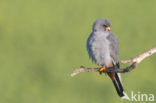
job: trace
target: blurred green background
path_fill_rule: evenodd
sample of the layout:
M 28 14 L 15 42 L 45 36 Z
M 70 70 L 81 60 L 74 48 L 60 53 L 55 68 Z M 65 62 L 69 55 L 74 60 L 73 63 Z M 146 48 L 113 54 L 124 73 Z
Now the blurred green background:
M 117 34 L 119 39 L 120 51 L 120 60 L 131 58 L 148 49 L 156 45 L 156 9 L 156 0 L 77 0 L 1 0 L 0 3 L 0 103 L 106 103 L 112 103 L 129 102 L 119 98 L 112 83 L 108 77 L 109 76 L 102 75 L 102 76 L 97 73 L 82 73 L 72 78 L 66 75 L 72 72 L 76 68 L 78 68 L 82 65 L 89 67 L 97 67 L 89 59 L 86 49 L 86 40 L 91 32 L 92 30 L 92 25 L 95 20 L 101 18 L 108 18 L 112 23 L 111 29 L 113 33 Z M 124 87 L 128 95 L 131 96 L 131 91 L 137 94 L 138 92 L 150 94 L 148 93 L 156 94 L 156 83 L 155 79 L 156 77 L 155 73 L 156 65 L 156 54 L 144 60 L 141 64 L 140 63 L 134 71 L 122 75 Z M 128 65 L 120 65 L 124 67 Z

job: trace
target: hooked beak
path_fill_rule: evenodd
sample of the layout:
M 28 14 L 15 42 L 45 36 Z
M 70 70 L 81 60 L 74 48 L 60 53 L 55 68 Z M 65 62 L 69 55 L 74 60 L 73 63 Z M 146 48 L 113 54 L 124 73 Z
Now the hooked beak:
M 110 27 L 108 26 L 107 25 L 106 30 L 110 31 Z

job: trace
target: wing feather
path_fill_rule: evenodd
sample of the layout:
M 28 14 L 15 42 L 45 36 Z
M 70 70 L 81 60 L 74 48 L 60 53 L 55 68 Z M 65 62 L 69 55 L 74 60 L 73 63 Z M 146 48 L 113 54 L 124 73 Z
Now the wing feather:
M 119 52 L 118 39 L 116 35 L 114 35 L 111 31 L 107 38 L 108 39 L 110 44 L 109 43 L 110 55 L 112 60 L 115 65 L 119 63 L 119 58 L 118 54 Z
M 91 48 L 92 48 L 92 42 L 95 40 L 91 37 L 93 36 L 93 31 L 88 38 L 87 43 L 87 49 L 89 56 L 89 58 L 91 58 L 93 63 L 93 61 L 96 62 L 94 56 L 93 57 L 93 52 Z

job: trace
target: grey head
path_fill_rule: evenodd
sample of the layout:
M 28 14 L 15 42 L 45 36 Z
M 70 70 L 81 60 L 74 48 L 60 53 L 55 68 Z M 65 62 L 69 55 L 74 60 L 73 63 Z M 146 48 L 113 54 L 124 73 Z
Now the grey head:
M 107 19 L 102 18 L 97 20 L 96 20 L 93 25 L 93 31 L 110 31 L 110 27 L 111 25 L 109 20 Z

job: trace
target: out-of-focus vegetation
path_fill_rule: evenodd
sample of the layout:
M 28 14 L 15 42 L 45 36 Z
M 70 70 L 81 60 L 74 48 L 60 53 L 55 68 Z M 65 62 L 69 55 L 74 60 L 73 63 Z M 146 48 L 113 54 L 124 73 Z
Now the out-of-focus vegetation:
M 118 35 L 120 48 L 120 59 L 127 59 L 133 57 L 146 50 L 156 45 L 156 1 L 154 0 L 131 0 L 127 1 L 123 0 L 73 0 L 1 0 L 0 3 L 0 103 L 106 103 L 120 103 L 121 101 L 117 94 L 113 85 L 108 76 L 102 75 L 102 76 L 97 73 L 83 73 L 71 78 L 67 76 L 70 73 L 75 69 L 83 65 L 87 67 L 97 67 L 89 59 L 86 49 L 86 40 L 91 32 L 92 28 L 92 24 L 96 19 L 103 18 L 108 18 L 111 22 L 112 26 L 111 27 L 112 32 Z M 122 74 L 124 87 L 128 95 L 131 96 L 131 91 L 145 93 L 149 93 L 156 94 L 156 83 L 155 79 L 156 65 L 156 54 L 144 60 L 133 72 Z M 123 67 L 127 65 L 120 65 Z

